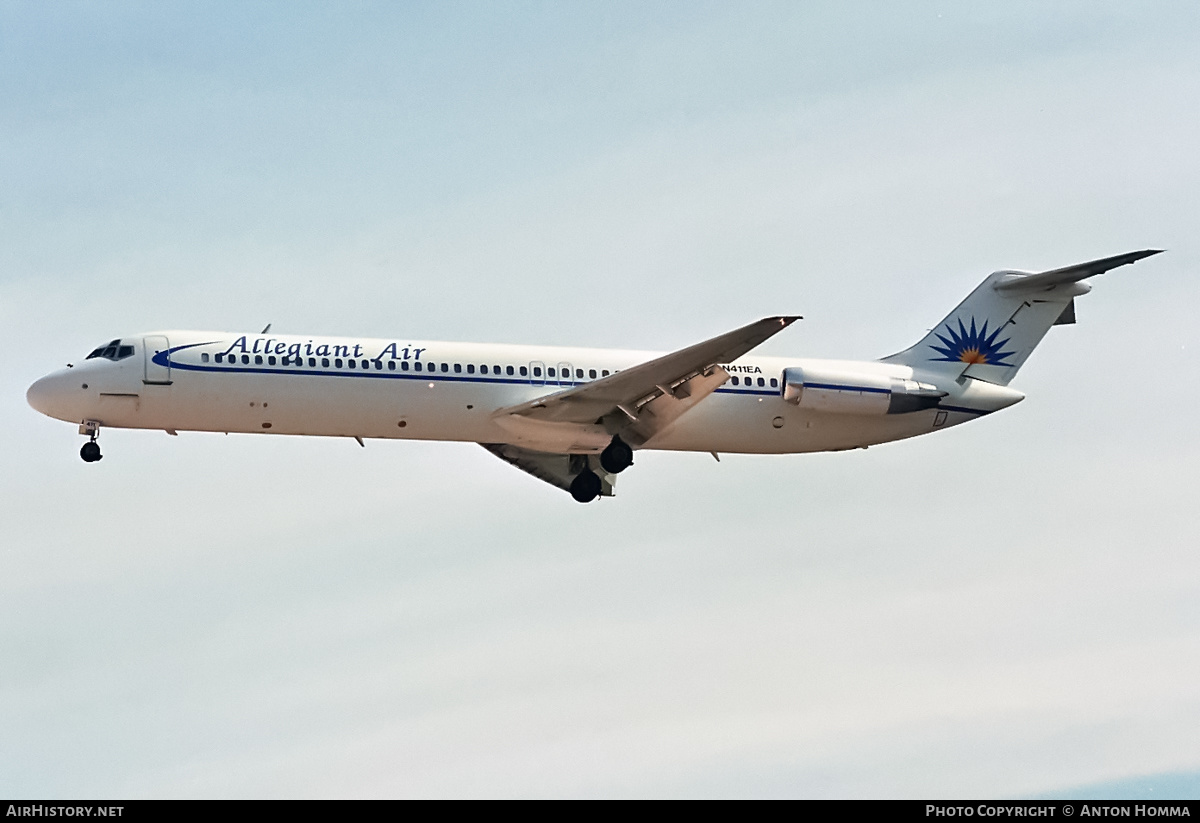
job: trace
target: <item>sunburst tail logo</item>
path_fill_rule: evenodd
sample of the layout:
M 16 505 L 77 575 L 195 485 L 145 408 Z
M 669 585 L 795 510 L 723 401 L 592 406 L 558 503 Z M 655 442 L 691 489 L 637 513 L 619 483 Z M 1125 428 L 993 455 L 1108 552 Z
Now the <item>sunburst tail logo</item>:
M 989 334 L 987 320 L 983 323 L 982 328 L 977 329 L 975 319 L 972 315 L 969 331 L 964 325 L 961 319 L 957 320 L 958 330 L 954 329 L 951 322 L 947 322 L 944 328 L 946 334 L 935 332 L 937 337 L 945 346 L 929 346 L 941 355 L 930 360 L 1002 366 L 1014 365 L 1004 360 L 1017 352 L 1000 350 L 1009 343 L 1009 338 L 996 341 L 1002 327 L 996 329 Z

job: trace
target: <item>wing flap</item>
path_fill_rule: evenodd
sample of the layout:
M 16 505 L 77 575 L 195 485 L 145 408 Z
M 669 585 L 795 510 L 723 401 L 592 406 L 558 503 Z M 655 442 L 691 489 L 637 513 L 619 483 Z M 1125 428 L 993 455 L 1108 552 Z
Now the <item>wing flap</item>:
M 639 407 L 627 426 L 621 433 L 622 438 L 632 446 L 639 447 L 663 432 L 680 417 L 726 382 L 730 374 L 721 366 L 715 366 L 706 371 L 693 375 L 670 389 L 660 386 L 660 393 Z

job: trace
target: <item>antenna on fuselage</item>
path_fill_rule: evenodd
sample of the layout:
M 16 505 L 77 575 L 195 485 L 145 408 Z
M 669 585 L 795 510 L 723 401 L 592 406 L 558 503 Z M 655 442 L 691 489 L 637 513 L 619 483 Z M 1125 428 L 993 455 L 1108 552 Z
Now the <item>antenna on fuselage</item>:
M 268 323 L 264 328 L 260 334 L 267 334 L 269 331 L 272 325 L 272 323 Z

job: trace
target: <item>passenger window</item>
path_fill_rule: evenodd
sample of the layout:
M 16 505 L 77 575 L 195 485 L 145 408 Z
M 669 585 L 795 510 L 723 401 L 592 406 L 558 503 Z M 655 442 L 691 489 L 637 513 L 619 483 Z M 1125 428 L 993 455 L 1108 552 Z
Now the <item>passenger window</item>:
M 343 364 L 341 359 L 339 358 L 335 358 L 334 361 L 334 365 L 335 367 L 341 369 Z
M 484 364 L 480 366 L 480 373 L 485 375 L 489 373 L 487 364 Z
M 348 368 L 353 369 L 357 368 L 357 361 L 351 359 L 347 361 Z
M 770 381 L 770 386 L 773 388 L 777 387 L 778 383 L 776 378 L 771 378 Z
M 578 379 L 582 379 L 584 374 L 583 369 L 577 367 L 576 372 L 576 378 Z
M 597 376 L 597 371 L 594 369 L 590 369 L 588 373 L 591 379 L 595 379 Z
M 400 366 L 401 371 L 409 371 L 409 365 L 408 361 L 401 361 Z
M 510 376 L 514 375 L 514 367 L 510 365 L 506 367 L 506 374 Z M 522 374 L 524 373 L 523 371 Z
M 222 363 L 223 361 L 223 355 L 222 353 L 219 353 L 215 354 L 215 362 L 218 363 Z
M 454 367 L 454 372 L 457 373 L 461 373 L 462 371 L 462 365 L 455 362 Z
M 422 371 L 422 364 L 420 361 L 416 361 L 414 365 L 414 370 L 420 372 L 418 371 Z
M 520 366 L 519 369 L 520 376 L 528 376 L 528 370 L 526 366 Z
M 312 357 L 308 357 L 308 363 L 309 367 L 315 367 L 316 365 L 316 359 Z
M 449 371 L 449 365 L 446 363 L 442 363 L 441 366 L 441 370 L 444 374 L 445 373 Z
M 539 367 L 534 367 L 533 371 L 533 375 L 536 377 L 540 377 L 541 375 L 541 368 Z M 523 373 L 524 372 L 524 368 L 522 368 Z
M 739 379 L 737 376 L 733 376 L 731 380 L 732 385 L 737 386 L 739 385 Z
M 602 371 L 602 376 L 607 376 L 610 374 L 609 370 L 605 369 L 603 370 Z
M 761 387 L 765 386 L 765 382 L 764 378 L 760 377 L 758 378 L 757 379 L 757 384 L 760 388 Z
M 395 371 L 396 367 L 395 361 L 388 360 L 388 370 Z
M 268 364 L 271 365 L 276 365 L 276 357 L 272 355 L 268 357 Z
M 207 353 L 202 353 L 201 356 L 201 362 L 205 363 L 209 362 L 209 354 Z
M 361 361 L 361 365 L 364 370 L 369 370 L 370 366 L 370 361 L 365 359 Z
M 330 364 L 330 362 L 328 358 L 322 358 L 322 365 L 323 367 L 328 368 Z
M 547 369 L 547 376 L 552 378 L 556 376 L 555 368 L 551 367 Z
M 250 361 L 249 355 L 245 354 L 244 353 L 241 357 L 242 364 L 248 365 Z
M 468 374 L 474 374 L 475 372 L 475 366 L 472 364 L 468 364 L 466 368 Z

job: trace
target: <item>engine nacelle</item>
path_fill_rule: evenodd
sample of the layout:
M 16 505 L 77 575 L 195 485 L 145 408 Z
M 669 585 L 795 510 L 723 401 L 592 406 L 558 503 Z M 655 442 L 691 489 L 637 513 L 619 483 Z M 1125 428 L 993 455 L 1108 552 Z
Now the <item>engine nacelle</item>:
M 824 412 L 850 414 L 877 415 L 909 413 L 935 407 L 947 393 L 930 384 L 882 375 L 796 367 L 784 369 L 783 382 L 783 399 L 803 409 Z

